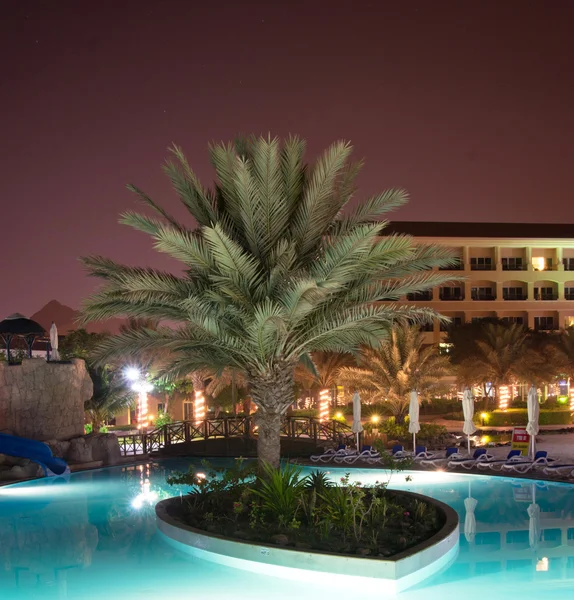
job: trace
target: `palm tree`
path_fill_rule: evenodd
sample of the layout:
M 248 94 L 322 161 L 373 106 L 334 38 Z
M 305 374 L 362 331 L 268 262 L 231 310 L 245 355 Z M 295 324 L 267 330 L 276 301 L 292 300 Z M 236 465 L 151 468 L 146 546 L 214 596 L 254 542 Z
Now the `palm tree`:
M 209 147 L 218 180 L 211 191 L 201 184 L 178 147 L 171 148 L 175 160 L 166 162 L 165 171 L 193 221 L 188 225 L 179 222 L 138 188 L 130 187 L 160 218 L 132 212 L 125 213 L 120 221 L 149 234 L 157 250 L 183 262 L 183 274 L 179 276 L 149 268 L 133 268 L 96 255 L 82 259 L 90 274 L 103 280 L 103 287 L 83 305 L 85 321 L 114 317 L 142 317 L 167 321 L 171 325 L 124 332 L 102 343 L 98 357 L 104 362 L 112 356 L 130 356 L 144 351 L 167 350 L 169 358 L 163 366 L 166 376 L 181 376 L 202 369 L 220 371 L 227 367 L 245 373 L 252 399 L 258 407 L 258 459 L 274 466 L 279 466 L 281 418 L 293 400 L 294 369 L 301 360 L 309 364 L 309 353 L 320 351 L 355 352 L 361 345 L 377 346 L 395 321 L 427 321 L 438 316 L 430 308 L 399 306 L 394 302 L 409 293 L 428 290 L 454 278 L 431 268 L 453 265 L 457 258 L 445 247 L 415 245 L 409 235 L 382 236 L 385 228 L 384 214 L 406 203 L 404 190 L 388 190 L 350 208 L 360 163 L 350 162 L 352 147 L 343 141 L 332 144 L 310 168 L 304 162 L 305 142 L 293 136 L 284 141 L 260 137 L 228 145 L 219 144 Z
M 440 355 L 436 346 L 424 346 L 424 336 L 418 327 L 401 324 L 393 327 L 390 338 L 378 348 L 367 348 L 363 351 L 357 368 L 343 368 L 340 372 L 341 381 L 349 388 L 358 390 L 365 397 L 374 402 L 383 402 L 389 413 L 395 417 L 397 423 L 403 423 L 409 408 L 409 395 L 412 390 L 416 390 L 423 399 L 429 399 L 444 387 L 443 377 L 449 373 L 449 362 L 447 357 Z
M 105 367 L 89 367 L 89 373 L 93 383 L 93 394 L 91 399 L 86 402 L 84 407 L 89 416 L 92 423 L 93 432 L 97 433 L 102 425 L 108 420 L 112 418 L 132 405 L 134 399 L 134 395 L 121 381 L 121 376 Z
M 302 385 L 304 389 L 308 390 L 317 395 L 320 400 L 321 419 L 328 418 L 329 401 L 333 400 L 331 391 L 337 387 L 339 372 L 344 367 L 351 366 L 356 363 L 350 354 L 331 352 L 317 352 L 310 355 L 312 367 L 302 365 L 298 365 L 295 371 L 295 380 Z
M 525 382 L 540 383 L 549 380 L 548 363 L 541 352 L 536 349 L 536 340 L 526 328 L 519 324 L 496 323 L 492 322 L 481 325 L 473 345 L 469 349 L 465 358 L 458 363 L 457 376 L 460 382 L 469 385 L 478 383 L 483 384 L 489 382 L 494 389 L 500 406 L 504 408 L 507 401 L 502 394 L 504 388 L 510 385 Z

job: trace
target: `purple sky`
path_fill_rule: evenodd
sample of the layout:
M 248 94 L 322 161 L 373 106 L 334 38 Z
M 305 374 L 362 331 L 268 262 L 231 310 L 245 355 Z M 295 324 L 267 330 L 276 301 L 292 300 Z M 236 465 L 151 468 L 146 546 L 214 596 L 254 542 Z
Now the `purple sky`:
M 15 310 L 29 315 L 53 297 L 74 307 L 95 285 L 84 277 L 76 257 L 97 252 L 126 262 L 168 267 L 168 261 L 153 252 L 145 236 L 116 225 L 118 212 L 134 206 L 134 198 L 123 186 L 133 181 L 157 199 L 176 204 L 159 168 L 172 141 L 183 146 L 192 164 L 207 183 L 212 179 L 205 147 L 210 140 L 232 139 L 239 132 L 297 133 L 308 139 L 311 156 L 336 138 L 348 138 L 368 161 L 360 181 L 362 197 L 389 186 L 404 186 L 411 192 L 411 204 L 396 216 L 402 220 L 574 222 L 574 89 L 573 78 L 574 50 L 574 3 L 569 0 L 395 0 L 226 1 L 124 0 L 113 2 L 79 2 L 75 0 L 2 0 L 0 7 L 0 147 L 4 294 L 0 294 L 0 318 Z

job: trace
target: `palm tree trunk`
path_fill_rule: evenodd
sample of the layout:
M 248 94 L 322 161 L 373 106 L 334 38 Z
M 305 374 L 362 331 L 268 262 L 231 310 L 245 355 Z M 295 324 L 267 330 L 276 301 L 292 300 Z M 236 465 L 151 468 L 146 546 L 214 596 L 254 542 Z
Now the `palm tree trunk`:
M 270 465 L 278 469 L 280 465 L 280 440 L 281 422 L 282 414 L 275 412 L 270 412 L 263 409 L 259 409 L 256 414 L 256 419 L 258 439 L 257 444 L 257 453 L 260 466 L 265 463 Z
M 249 383 L 251 396 L 258 408 L 255 418 L 255 422 L 258 427 L 258 442 L 257 449 L 259 465 L 266 463 L 277 469 L 280 465 L 280 436 L 282 416 L 292 402 L 294 381 L 293 373 L 294 365 L 281 363 L 275 365 L 271 371 L 262 376 L 258 374 L 249 376 Z
M 201 373 L 197 372 L 193 372 L 191 375 L 191 379 L 194 392 L 194 403 L 193 407 L 194 411 L 194 422 L 197 424 L 206 418 L 205 395 L 204 396 L 205 386 L 204 379 Z

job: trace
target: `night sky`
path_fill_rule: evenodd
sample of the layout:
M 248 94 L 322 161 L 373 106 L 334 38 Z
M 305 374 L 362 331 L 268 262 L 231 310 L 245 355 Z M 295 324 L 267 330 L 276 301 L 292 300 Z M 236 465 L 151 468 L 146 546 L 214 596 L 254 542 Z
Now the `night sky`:
M 308 139 L 310 157 L 336 138 L 349 139 L 367 163 L 361 179 L 361 197 L 390 186 L 404 186 L 411 192 L 411 204 L 396 216 L 403 220 L 574 222 L 574 83 L 574 2 L 567 0 L 351 0 L 263 1 L 125 0 L 0 0 L 0 190 L 3 254 L 0 318 L 16 311 L 30 315 L 53 297 L 75 308 L 95 284 L 84 276 L 76 257 L 92 253 L 106 254 L 124 262 L 170 268 L 169 260 L 154 253 L 146 236 L 117 225 L 118 213 L 136 204 L 124 185 L 131 181 L 172 207 L 176 201 L 159 169 L 171 141 L 183 146 L 192 165 L 207 183 L 212 179 L 205 146 L 212 140 L 229 140 L 240 132 L 298 134 Z

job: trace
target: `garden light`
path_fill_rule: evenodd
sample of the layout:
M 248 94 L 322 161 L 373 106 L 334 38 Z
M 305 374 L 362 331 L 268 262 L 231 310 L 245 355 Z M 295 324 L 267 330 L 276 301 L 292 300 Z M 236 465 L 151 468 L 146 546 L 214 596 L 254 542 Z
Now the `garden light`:
M 371 418 L 371 422 L 375 424 L 379 422 L 380 421 L 380 417 L 377 415 L 373 415 Z
M 125 377 L 130 381 L 134 381 L 134 382 L 140 379 L 141 375 L 140 370 L 134 367 L 128 367 L 125 371 Z
M 342 411 L 341 413 L 340 411 L 335 414 L 335 418 L 339 419 L 343 418 L 343 416 Z

